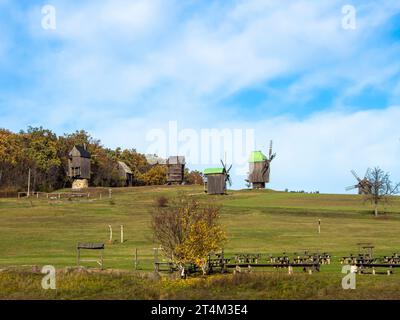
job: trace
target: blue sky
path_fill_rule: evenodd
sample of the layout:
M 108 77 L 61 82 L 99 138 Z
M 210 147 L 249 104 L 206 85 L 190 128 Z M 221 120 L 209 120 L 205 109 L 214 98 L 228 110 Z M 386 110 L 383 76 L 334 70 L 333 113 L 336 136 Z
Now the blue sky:
M 393 179 L 400 180 L 400 3 L 396 1 L 273 1 L 261 0 L 209 1 L 145 0 L 123 1 L 22 1 L 0 0 L 0 126 L 16 131 L 31 126 L 43 126 L 61 134 L 83 128 L 108 146 L 134 147 L 143 152 L 148 151 L 147 132 L 159 128 L 167 128 L 169 121 L 177 121 L 179 129 L 190 129 L 198 132 L 205 128 L 255 130 L 255 148 L 265 150 L 272 138 L 277 155 L 272 168 L 270 188 L 330 192 L 343 192 L 353 181 L 349 171 L 353 168 L 361 174 L 370 166 L 378 165 L 392 173 Z M 56 10 L 56 30 L 42 29 L 42 6 L 50 3 Z M 356 28 L 348 31 L 342 27 L 342 6 L 350 3 L 356 10 Z M 234 188 L 244 187 L 244 176 L 233 170 Z M 215 161 L 208 163 L 192 163 L 190 167 L 199 169 L 216 165 Z M 226 147 L 221 147 L 218 156 L 223 157 Z

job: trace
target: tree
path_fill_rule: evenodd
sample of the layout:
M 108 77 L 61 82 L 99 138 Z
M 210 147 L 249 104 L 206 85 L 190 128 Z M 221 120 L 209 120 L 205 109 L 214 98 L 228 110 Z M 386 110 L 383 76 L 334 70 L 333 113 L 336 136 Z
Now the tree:
M 142 154 L 138 153 L 135 149 L 124 149 L 121 154 L 118 155 L 118 160 L 125 162 L 131 169 L 133 173 L 133 185 L 143 185 L 146 183 L 143 179 L 143 174 L 151 168 L 151 167 L 147 161 L 146 157 Z
M 185 195 L 180 195 L 168 203 L 166 207 L 156 206 L 152 213 L 152 222 L 151 224 L 154 235 L 154 239 L 160 244 L 166 257 L 176 264 L 182 272 L 186 263 L 193 263 L 200 267 L 205 275 L 207 271 L 207 265 L 208 255 L 212 252 L 221 249 L 222 245 L 226 238 L 225 233 L 219 223 L 219 216 L 220 208 L 212 204 L 201 206 L 198 201 Z
M 366 178 L 370 183 L 372 187 L 371 189 L 371 193 L 365 195 L 367 201 L 371 202 L 374 206 L 374 212 L 375 216 L 378 216 L 378 205 L 382 203 L 387 203 L 390 201 L 390 197 L 394 195 L 399 193 L 400 183 L 395 184 L 391 181 L 389 173 L 385 172 L 378 167 L 376 167 L 371 170 L 368 170 L 368 174 L 367 174 Z
M 184 174 L 184 179 L 185 183 L 192 185 L 202 185 L 204 184 L 204 180 L 203 175 L 201 172 L 196 170 L 190 171 L 186 168 Z
M 141 179 L 143 180 L 146 185 L 163 185 L 167 182 L 166 177 L 166 167 L 161 165 L 156 165 L 154 166 L 153 166 L 146 172 L 142 175 L 141 174 Z

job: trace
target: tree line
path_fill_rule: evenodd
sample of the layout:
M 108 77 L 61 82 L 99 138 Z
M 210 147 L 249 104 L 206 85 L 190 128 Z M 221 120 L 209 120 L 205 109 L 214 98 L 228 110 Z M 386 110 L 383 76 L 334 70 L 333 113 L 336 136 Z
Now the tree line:
M 117 161 L 123 161 L 130 167 L 133 173 L 133 185 L 137 186 L 146 185 L 161 185 L 166 183 L 166 166 L 149 164 L 145 156 L 134 149 L 111 149 L 103 146 L 100 140 L 94 138 L 87 132 L 82 130 L 60 136 L 51 131 L 42 127 L 29 127 L 26 131 L 22 130 L 16 133 L 6 129 L 0 129 L 0 190 L 14 192 L 27 190 L 27 183 L 28 171 L 31 170 L 31 189 L 35 191 L 43 191 L 47 192 L 57 189 L 70 187 L 72 182 L 68 175 L 68 155 L 74 145 L 86 145 L 87 149 L 91 154 L 91 178 L 89 184 L 94 187 L 114 187 L 123 186 L 125 182 L 121 180 L 118 172 Z M 194 171 L 185 170 L 185 182 L 189 184 L 200 184 L 203 180 L 200 172 Z

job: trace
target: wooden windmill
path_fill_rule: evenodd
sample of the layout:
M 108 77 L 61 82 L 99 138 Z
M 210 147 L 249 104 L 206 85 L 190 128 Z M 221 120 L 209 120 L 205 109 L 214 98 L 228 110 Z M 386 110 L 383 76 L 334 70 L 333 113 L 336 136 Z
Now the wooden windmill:
M 82 146 L 78 145 L 75 145 L 68 155 L 68 176 L 73 179 L 72 188 L 77 189 L 87 188 L 91 173 L 91 162 L 90 164 L 91 155 L 86 149 L 86 145 Z
M 227 189 L 227 182 L 231 186 L 232 183 L 230 177 L 229 173 L 232 167 L 232 164 L 228 169 L 225 164 L 221 159 L 222 168 L 208 168 L 204 170 L 204 174 L 206 178 L 205 185 L 205 192 L 209 194 L 225 194 Z
M 347 191 L 354 189 L 358 189 L 358 193 L 361 194 L 367 195 L 372 193 L 372 184 L 367 178 L 369 171 L 369 169 L 368 169 L 363 179 L 362 179 L 358 176 L 354 170 L 351 170 L 351 172 L 356 179 L 357 179 L 358 183 L 355 185 L 347 187 L 346 190 Z
M 270 167 L 271 161 L 275 158 L 276 154 L 272 152 L 272 141 L 270 141 L 269 156 L 265 156 L 261 151 L 253 151 L 250 156 L 249 163 L 249 173 L 248 180 L 252 185 L 253 189 L 265 188 L 266 183 L 270 182 Z
M 167 173 L 167 184 L 182 184 L 184 180 L 185 161 L 185 157 L 183 156 L 170 156 L 166 161 Z

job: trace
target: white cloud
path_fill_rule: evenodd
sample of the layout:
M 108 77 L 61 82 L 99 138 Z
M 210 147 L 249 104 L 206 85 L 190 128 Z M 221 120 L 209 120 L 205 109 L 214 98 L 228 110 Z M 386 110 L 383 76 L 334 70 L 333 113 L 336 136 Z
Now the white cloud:
M 178 1 L 148 1 L 141 0 L 132 2 L 122 1 L 91 2 L 79 7 L 60 0 L 56 5 L 58 16 L 58 27 L 55 37 L 62 42 L 62 52 L 44 52 L 47 57 L 38 61 L 51 84 L 61 83 L 57 90 L 63 91 L 64 85 L 69 85 L 76 91 L 91 99 L 114 100 L 120 101 L 132 100 L 162 84 L 157 94 L 163 96 L 163 88 L 184 91 L 193 96 L 226 96 L 238 90 L 289 74 L 308 73 L 328 66 L 341 64 L 341 60 L 352 59 L 344 65 L 350 68 L 349 72 L 360 67 L 357 59 L 367 44 L 366 25 L 369 20 L 376 25 L 392 14 L 372 6 L 363 9 L 364 14 L 359 19 L 359 28 L 354 32 L 345 31 L 340 27 L 341 17 L 341 6 L 336 3 L 299 1 L 283 4 L 255 0 L 238 2 L 220 5 L 218 14 L 202 6 L 197 14 L 183 14 L 185 7 Z M 333 66 L 327 77 L 338 77 Z M 36 35 L 40 36 L 40 32 L 36 30 Z

